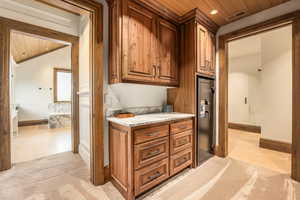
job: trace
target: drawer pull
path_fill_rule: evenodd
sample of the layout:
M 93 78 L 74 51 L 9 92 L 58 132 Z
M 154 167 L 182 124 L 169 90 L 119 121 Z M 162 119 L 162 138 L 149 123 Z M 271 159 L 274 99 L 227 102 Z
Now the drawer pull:
M 158 171 L 153 175 L 148 177 L 148 180 L 153 180 L 159 177 L 160 175 L 161 177 L 161 173 Z
M 188 141 L 187 139 L 183 139 L 185 140 L 181 140 L 178 142 L 179 146 L 183 145 L 189 142 Z
M 150 133 L 148 133 L 145 135 L 151 137 L 156 136 L 160 134 L 160 132 L 154 132 Z
M 151 155 L 151 157 L 159 154 L 160 153 L 160 149 L 157 149 L 157 150 L 149 152 L 147 155 L 150 157 Z
M 178 166 L 186 162 L 188 159 L 187 157 L 183 157 L 183 158 L 178 161 L 180 162 L 177 162 L 177 166 Z
M 187 126 L 186 125 L 183 125 L 179 126 L 179 129 L 187 129 Z

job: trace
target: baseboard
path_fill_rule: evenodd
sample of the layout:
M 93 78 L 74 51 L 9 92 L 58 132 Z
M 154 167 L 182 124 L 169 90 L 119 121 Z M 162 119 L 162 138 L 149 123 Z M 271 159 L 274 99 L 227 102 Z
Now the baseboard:
M 218 156 L 219 157 L 225 157 L 224 153 L 219 145 L 216 145 L 214 148 L 214 155 Z
M 292 149 L 292 144 L 284 142 L 276 141 L 268 139 L 260 138 L 259 146 L 262 148 L 264 148 L 268 149 L 282 152 L 287 153 L 291 153 Z
M 109 182 L 111 179 L 111 177 L 109 165 L 108 165 L 104 167 L 104 179 L 105 183 Z
M 261 133 L 261 128 L 260 126 L 250 125 L 244 124 L 234 123 L 230 123 L 230 121 L 228 124 L 228 128 L 240 130 L 250 132 L 257 133 Z
M 18 124 L 19 127 L 26 126 L 30 126 L 39 125 L 48 124 L 48 120 L 47 119 L 44 119 L 40 120 L 31 120 L 23 121 L 19 121 Z
M 79 146 L 79 154 L 85 163 L 90 167 L 90 151 L 88 147 L 84 143 L 80 143 Z
M 80 143 L 79 146 L 79 154 L 86 164 L 90 167 L 90 152 L 86 144 L 82 143 Z M 110 170 L 109 165 L 108 165 L 104 167 L 104 177 L 105 183 L 109 182 L 111 179 Z

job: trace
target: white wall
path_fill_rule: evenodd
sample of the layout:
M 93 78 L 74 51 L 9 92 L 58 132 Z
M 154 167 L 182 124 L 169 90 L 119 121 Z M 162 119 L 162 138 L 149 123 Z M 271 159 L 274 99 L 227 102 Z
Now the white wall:
M 15 101 L 20 107 L 18 115 L 20 121 L 33 120 L 47 119 L 49 114 L 48 105 L 53 102 L 53 90 L 49 90 L 53 87 L 53 68 L 63 68 L 70 69 L 71 65 L 71 47 L 69 46 L 58 50 L 21 63 L 16 67 L 15 72 L 16 76 L 15 81 Z
M 255 14 L 236 21 L 228 24 L 221 27 L 220 28 L 217 33 L 217 47 L 218 45 L 218 36 L 226 34 L 236 30 L 265 21 L 269 19 L 283 15 L 300 9 L 300 1 L 298 0 L 292 0 L 290 1 L 285 3 L 269 9 L 263 11 Z M 216 60 L 216 85 L 219 85 L 219 54 L 217 49 Z M 219 89 L 217 86 L 216 91 L 216 106 L 218 109 L 219 101 Z M 217 122 L 216 124 L 216 142 L 218 145 L 218 138 L 219 140 L 218 132 L 219 126 Z M 217 109 L 216 115 L 216 119 L 218 122 L 219 117 L 219 113 Z
M 13 108 L 15 104 L 15 81 L 17 76 L 16 75 L 16 69 L 18 66 L 14 60 L 12 56 L 11 55 L 10 62 L 10 99 L 11 109 L 15 109 Z
M 12 19 L 23 22 L 32 24 L 43 27 L 52 29 L 58 31 L 78 36 L 79 29 L 79 23 L 80 17 L 76 15 L 61 10 L 33 0 L 0 0 L 0 16 L 3 17 Z
M 89 60 L 89 51 L 90 25 L 88 17 L 82 17 L 80 27 L 80 37 L 79 68 L 79 93 L 80 91 L 79 98 L 79 117 L 80 137 L 79 152 L 81 156 L 88 165 L 90 164 L 90 106 L 90 101 L 89 94 L 90 96 L 89 77 L 89 69 L 90 65 Z
M 262 138 L 291 143 L 292 141 L 292 27 L 291 26 L 262 35 L 262 63 L 261 84 L 261 96 L 263 108 L 262 125 Z
M 229 43 L 229 122 L 233 122 L 247 124 L 260 125 L 262 129 L 261 137 L 273 140 L 291 143 L 292 131 L 292 26 L 288 26 L 283 28 L 278 29 L 255 36 L 261 38 L 257 41 L 261 47 L 258 54 L 254 55 L 245 55 L 232 58 L 232 53 L 239 55 L 236 50 L 237 46 L 242 52 L 245 48 L 249 48 L 249 45 L 241 46 L 236 44 L 241 43 L 254 42 L 246 38 Z M 244 103 L 244 96 L 248 96 L 248 104 Z M 260 72 L 256 71 L 259 68 L 263 70 Z
M 260 105 L 261 105 L 259 92 L 258 88 L 260 87 L 260 73 L 256 70 L 261 67 L 261 58 L 260 54 L 255 54 L 253 55 L 246 55 L 241 57 L 233 58 L 229 58 L 229 66 L 228 89 L 228 121 L 234 123 L 246 124 L 253 125 L 260 125 L 261 121 L 261 112 Z M 245 105 L 245 97 L 246 97 L 248 101 Z M 229 48 L 230 51 L 230 45 Z

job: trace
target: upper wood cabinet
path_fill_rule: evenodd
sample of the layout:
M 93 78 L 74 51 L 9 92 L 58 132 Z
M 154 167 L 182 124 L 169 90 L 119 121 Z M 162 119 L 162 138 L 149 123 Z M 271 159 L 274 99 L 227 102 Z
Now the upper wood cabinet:
M 167 103 L 174 105 L 174 112 L 183 112 L 197 114 L 197 78 L 199 75 L 214 79 L 215 77 L 215 46 L 216 44 L 215 35 L 219 27 L 209 19 L 198 9 L 195 9 L 181 17 L 180 38 L 180 57 L 179 80 L 179 88 L 168 88 L 167 93 Z
M 155 65 L 156 67 L 155 55 L 153 51 L 155 49 L 156 43 L 155 35 L 156 29 L 155 24 L 156 26 L 155 16 L 150 12 L 134 4 L 129 2 L 127 12 L 128 16 L 127 21 L 123 29 L 123 60 L 123 69 L 122 67 L 123 74 L 122 79 L 130 80 L 135 81 L 141 81 L 150 82 L 155 79 Z
M 203 25 L 197 24 L 196 27 L 197 27 L 196 34 L 197 48 L 196 46 L 197 52 L 196 50 L 197 58 L 197 72 L 206 75 L 210 76 L 214 76 L 215 74 L 215 66 L 216 42 L 215 35 L 207 30 Z
M 158 47 L 158 54 L 157 77 L 159 82 L 170 83 L 175 84 L 175 86 L 178 82 L 178 59 L 177 61 L 178 55 L 177 56 L 178 50 L 178 36 L 177 27 L 170 23 L 162 19 L 159 19 L 158 22 L 158 43 L 157 41 Z
M 149 10 L 129 0 L 121 0 L 111 5 L 110 10 L 110 69 L 109 73 L 110 83 L 130 82 L 137 83 L 161 85 L 174 86 L 178 86 L 178 42 L 179 44 L 177 26 L 163 19 Z

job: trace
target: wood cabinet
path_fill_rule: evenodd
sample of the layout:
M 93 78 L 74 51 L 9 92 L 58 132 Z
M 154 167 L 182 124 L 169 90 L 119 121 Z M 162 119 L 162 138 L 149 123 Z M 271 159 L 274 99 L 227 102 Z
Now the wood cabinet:
M 196 62 L 197 64 L 196 69 L 197 67 L 197 72 L 203 74 L 203 75 L 214 76 L 215 74 L 215 66 L 216 42 L 215 35 L 209 31 L 203 26 L 198 23 L 197 22 L 196 29 L 196 50 L 196 57 L 197 61 Z
M 197 115 L 197 92 L 197 79 L 199 76 L 203 76 L 214 79 L 215 77 L 215 35 L 219 27 L 198 9 L 194 9 L 181 17 L 181 23 L 180 30 L 181 34 L 180 41 L 180 59 L 179 82 L 179 88 L 168 88 L 167 93 L 167 103 L 173 105 L 175 112 L 191 113 Z M 170 151 L 172 155 L 170 166 L 175 172 L 181 168 L 181 166 L 185 166 L 184 161 L 188 154 L 187 154 L 181 158 L 177 158 L 177 156 L 173 156 L 173 153 L 177 154 L 185 146 L 190 145 L 190 134 L 184 129 L 191 126 L 190 124 L 176 123 L 171 128 L 172 140 L 170 140 L 170 144 L 171 148 Z M 194 126 L 194 132 L 198 132 L 197 127 Z M 180 132 L 184 132 L 185 133 L 177 134 Z M 172 175 L 172 170 L 169 171 Z
M 150 82 L 155 79 L 156 63 L 154 51 L 156 47 L 156 40 L 155 36 L 156 28 L 156 22 L 155 15 L 139 6 L 128 1 L 127 15 L 128 13 L 127 22 L 123 28 L 124 33 L 123 40 L 124 49 L 123 50 L 123 58 L 122 79 L 130 80 L 135 81 L 141 81 Z
M 180 30 L 181 34 L 180 41 L 180 53 L 179 88 L 169 88 L 167 92 L 167 103 L 174 105 L 174 112 L 179 112 L 197 114 L 197 76 L 203 76 L 215 79 L 215 65 L 216 43 L 215 37 L 218 27 L 215 23 L 208 18 L 198 9 L 194 9 L 181 17 L 181 25 Z
M 177 85 L 178 83 L 178 60 L 177 62 L 178 54 L 178 36 L 177 27 L 163 19 L 159 19 L 158 22 L 158 52 L 157 57 L 158 55 L 157 75 L 158 81 L 164 83 L 170 83 L 173 85 Z
M 178 37 L 178 30 L 177 26 L 166 20 L 165 20 L 150 10 L 129 0 L 120 0 L 111 5 L 110 12 L 110 68 L 109 73 L 110 83 L 128 82 L 159 85 L 176 86 L 178 85 L 178 46 L 179 42 Z
M 160 183 L 184 169 L 193 165 L 194 159 L 194 150 L 193 146 L 194 142 L 194 119 L 191 118 L 186 119 L 155 124 L 132 127 L 123 126 L 110 122 L 110 161 L 111 181 L 127 200 L 132 200 L 136 197 L 154 187 Z

